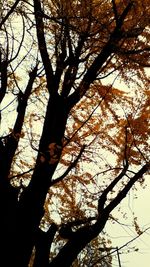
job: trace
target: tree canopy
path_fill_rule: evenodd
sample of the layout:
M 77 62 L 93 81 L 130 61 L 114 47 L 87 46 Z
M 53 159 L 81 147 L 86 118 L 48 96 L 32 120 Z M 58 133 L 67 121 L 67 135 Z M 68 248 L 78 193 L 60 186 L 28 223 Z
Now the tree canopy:
M 111 213 L 137 183 L 143 184 L 149 172 L 150 162 L 149 163 L 150 149 L 149 145 L 150 103 L 149 78 L 150 56 L 150 1 L 128 0 L 87 0 L 74 1 L 54 0 L 24 0 L 8 1 L 2 0 L 0 4 L 0 100 L 1 106 L 0 169 L 0 241 L 2 246 L 0 261 L 3 266 L 27 267 L 88 266 L 111 266 L 111 256 L 103 257 L 103 253 L 110 249 L 109 241 L 103 235 L 104 228 L 109 219 L 112 219 Z M 139 231 L 138 224 L 134 221 L 137 232 Z

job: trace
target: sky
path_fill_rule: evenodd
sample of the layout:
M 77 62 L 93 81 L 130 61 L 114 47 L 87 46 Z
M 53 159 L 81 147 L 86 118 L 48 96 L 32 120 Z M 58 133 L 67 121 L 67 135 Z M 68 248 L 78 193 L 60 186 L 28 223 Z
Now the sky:
M 137 234 L 133 226 L 131 226 L 133 223 L 133 212 L 135 217 L 137 217 L 137 221 L 139 225 L 141 230 L 145 230 L 146 228 L 150 227 L 150 181 L 147 175 L 146 182 L 147 186 L 144 190 L 138 185 L 136 193 L 138 197 L 137 199 L 134 199 L 134 192 L 131 190 L 125 200 L 122 201 L 121 205 L 121 209 L 128 214 L 125 218 L 121 217 L 119 218 L 119 222 L 125 224 L 123 225 L 117 223 L 113 224 L 108 224 L 105 229 L 108 233 L 112 241 L 112 246 L 118 248 L 122 246 L 132 239 L 137 236 Z M 126 247 L 120 250 L 120 254 L 121 266 L 119 266 L 118 262 L 117 257 L 114 258 L 112 267 L 137 267 L 141 267 L 143 264 L 143 267 L 149 267 L 150 257 L 150 229 L 149 229 L 132 243 L 130 243 L 129 247 Z M 111 214 L 118 219 L 118 209 L 117 209 Z M 140 249 L 136 252 L 132 250 L 133 247 Z M 128 248 L 131 250 L 127 253 Z M 5 121 L 7 121 L 6 118 L 5 116 Z M 130 225 L 126 227 L 125 225 Z M 3 128 L 5 128 L 3 124 Z M 9 100 L 12 101 L 12 99 Z M 5 107 L 5 103 L 4 104 Z
M 129 225 L 133 224 L 133 212 L 135 217 L 137 217 L 137 222 L 140 227 L 143 231 L 149 227 L 150 227 L 150 175 L 147 175 L 144 185 L 147 185 L 143 190 L 140 185 L 137 185 L 137 189 L 136 193 L 132 188 L 125 200 L 122 201 L 120 206 L 123 211 L 128 213 L 124 219 L 121 217 L 119 222 Z M 133 242 L 129 244 L 129 248 L 135 247 L 139 249 L 137 252 L 133 252 L 133 250 L 124 254 L 125 248 L 120 252 L 121 266 L 119 264 L 117 258 L 113 261 L 113 267 L 140 267 L 143 265 L 143 267 L 150 267 L 150 229 L 149 229 Z M 132 227 L 123 226 L 116 224 L 110 225 L 112 226 L 106 225 L 106 229 L 110 235 L 113 247 L 118 247 L 122 246 L 127 242 L 137 236 L 136 230 Z M 119 80 L 115 80 L 115 88 L 123 88 L 127 93 L 131 94 L 130 88 L 129 88 L 123 83 Z M 118 209 L 117 209 L 111 214 L 118 219 Z M 134 198 L 134 193 L 137 195 L 137 199 Z M 106 85 L 109 80 L 107 78 Z M 112 81 L 110 78 L 110 80 L 110 85 Z M 126 247 L 126 251 L 129 249 Z
M 130 245 L 120 250 L 120 254 L 121 266 L 119 266 L 117 258 L 113 259 L 113 267 L 141 267 L 143 264 L 143 267 L 150 267 L 150 229 L 149 229 L 144 233 L 137 239 L 130 243 Z M 133 200 L 133 195 L 132 190 L 128 195 L 126 199 L 122 202 L 121 207 L 125 210 L 127 210 L 130 215 L 133 211 L 136 218 L 137 216 L 137 221 L 139 225 L 141 230 L 144 230 L 150 227 L 150 183 L 148 175 L 147 177 L 147 187 L 143 190 L 139 185 L 137 193 L 138 198 Z M 123 245 L 130 240 L 137 236 L 137 234 L 133 227 L 127 226 L 123 226 L 117 224 L 110 226 L 106 224 L 106 229 L 112 238 L 112 245 L 115 247 L 119 247 Z M 132 216 L 124 219 L 120 218 L 120 222 L 122 222 L 125 224 L 130 225 L 133 217 Z M 136 253 L 131 249 L 130 252 L 127 252 L 128 249 L 133 247 L 139 249 Z M 117 217 L 117 210 L 111 214 Z
M 134 199 L 132 190 L 127 197 L 121 204 L 121 206 L 125 212 L 127 209 L 129 217 L 124 218 L 120 217 L 120 222 L 131 225 L 133 217 L 132 213 L 133 211 L 136 218 L 137 216 L 137 221 L 142 230 L 150 227 L 150 182 L 148 176 L 146 180 L 148 185 L 145 189 L 141 189 L 139 185 L 137 193 L 138 198 Z M 132 248 L 129 253 L 122 253 L 123 250 L 120 251 L 121 267 L 150 267 L 150 228 L 142 235 L 137 239 L 134 242 L 130 243 L 130 248 L 134 247 L 139 249 L 139 251 L 133 253 Z M 106 230 L 110 235 L 112 242 L 113 247 L 119 247 L 123 245 L 127 242 L 132 239 L 137 235 L 133 227 L 122 226 L 116 223 L 112 225 L 106 225 Z M 118 261 L 116 257 L 113 262 L 113 267 L 119 267 Z M 117 208 L 112 214 L 117 217 L 118 215 Z

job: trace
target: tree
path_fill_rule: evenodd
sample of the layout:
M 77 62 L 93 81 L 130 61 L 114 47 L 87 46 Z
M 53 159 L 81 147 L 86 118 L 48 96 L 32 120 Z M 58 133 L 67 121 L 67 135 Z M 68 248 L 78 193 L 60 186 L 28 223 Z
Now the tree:
M 149 0 L 122 1 L 114 0 L 110 1 L 84 0 L 79 1 L 49 0 L 43 0 L 25 1 L 18 0 L 14 1 L 1 1 L 1 15 L 0 28 L 1 32 L 0 55 L 0 73 L 1 81 L 0 98 L 1 104 L 0 175 L 0 210 L 1 214 L 0 227 L 1 256 L 0 260 L 2 266 L 28 267 L 29 261 L 35 267 L 69 266 L 75 263 L 79 254 L 87 245 L 101 234 L 112 212 L 116 207 L 126 196 L 129 191 L 138 181 L 142 184 L 149 170 L 149 111 L 150 95 L 148 89 L 149 81 L 147 68 L 149 67 L 150 41 L 149 19 L 150 15 Z M 116 79 L 130 87 L 131 94 L 127 93 L 124 85 L 119 88 L 114 87 Z M 56 237 L 60 239 L 61 245 L 57 251 L 53 254 Z M 53 218 L 57 216 L 59 223 Z

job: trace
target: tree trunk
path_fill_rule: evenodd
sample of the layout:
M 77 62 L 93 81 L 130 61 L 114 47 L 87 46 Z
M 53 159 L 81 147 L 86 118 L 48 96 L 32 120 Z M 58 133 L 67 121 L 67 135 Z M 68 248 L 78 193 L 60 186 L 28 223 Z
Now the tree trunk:
M 32 176 L 31 181 L 29 185 L 23 192 L 18 202 L 15 194 L 15 204 L 10 192 L 4 195 L 6 203 L 3 213 L 7 213 L 8 218 L 4 218 L 4 222 L 8 222 L 8 226 L 5 227 L 4 236 L 5 238 L 6 230 L 9 234 L 5 249 L 6 249 L 7 263 L 5 261 L 5 267 L 9 266 L 22 267 L 27 267 L 29 262 L 32 251 L 35 241 L 35 236 L 37 232 L 40 221 L 44 214 L 43 208 L 45 200 L 51 181 L 53 175 L 59 161 L 61 154 L 62 149 L 62 145 L 66 123 L 68 115 L 68 112 L 66 107 L 63 98 L 56 94 L 55 96 L 51 96 L 48 103 L 44 125 L 39 147 L 39 150 L 34 172 Z M 55 155 L 55 162 L 50 153 L 50 148 L 54 149 Z M 50 144 L 55 144 L 55 150 L 53 145 Z M 12 220 L 15 222 L 12 224 Z

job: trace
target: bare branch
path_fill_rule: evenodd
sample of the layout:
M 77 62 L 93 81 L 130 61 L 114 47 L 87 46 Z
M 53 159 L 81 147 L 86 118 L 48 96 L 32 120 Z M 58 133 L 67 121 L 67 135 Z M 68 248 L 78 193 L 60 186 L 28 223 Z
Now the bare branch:
M 21 0 L 16 0 L 16 1 L 6 15 L 2 20 L 0 23 L 0 29 L 1 29 L 3 25 L 9 17 L 14 11 L 17 6 Z
M 108 255 L 108 253 L 100 258 L 99 260 L 98 258 L 98 262 L 102 260 L 107 257 L 112 255 L 113 254 L 114 254 L 118 251 L 116 250 L 121 250 L 126 247 L 137 239 L 147 231 L 150 229 L 150 227 L 148 227 L 144 230 L 140 232 L 142 233 L 140 233 L 136 236 L 121 246 L 116 248 L 112 248 L 112 253 L 111 251 Z M 93 263 L 96 264 L 97 262 Z M 96 265 L 92 266 L 94 267 Z
M 20 173 L 17 174 L 9 177 L 10 180 L 14 178 L 17 178 L 25 176 L 24 175 L 29 173 L 33 171 L 35 169 L 33 168 L 30 169 L 24 172 Z
M 81 157 L 84 151 L 86 146 L 84 145 L 83 145 L 78 156 L 76 158 L 69 166 L 62 176 L 61 176 L 58 178 L 57 178 L 51 182 L 51 185 L 53 185 L 63 180 L 69 173 L 76 165 Z
M 54 86 L 54 76 L 52 67 L 51 62 L 49 58 L 49 53 L 48 55 L 47 47 L 44 34 L 44 25 L 42 11 L 41 4 L 39 0 L 34 0 L 34 7 L 36 23 L 37 36 L 38 40 L 38 44 L 45 71 L 47 80 L 47 85 L 49 92 L 54 93 L 56 93 Z
M 128 162 L 126 162 L 126 164 L 121 172 L 106 188 L 103 192 L 98 201 L 98 211 L 100 215 L 102 211 L 103 211 L 105 203 L 106 202 L 108 193 L 112 191 L 112 190 L 115 186 L 123 177 L 126 173 L 128 169 Z
M 20 141 L 20 136 L 24 120 L 27 104 L 28 99 L 31 93 L 33 84 L 37 73 L 37 64 L 34 69 L 31 71 L 28 83 L 24 95 L 20 90 L 18 100 L 18 109 L 17 107 L 18 114 L 12 133 L 10 134 L 7 142 L 5 146 L 5 150 L 7 151 L 8 155 L 7 154 L 8 158 L 7 159 L 8 169 L 10 168 L 14 155 L 18 145 L 19 139 Z
M 106 213 L 110 213 L 126 196 L 129 191 L 138 179 L 139 180 L 150 168 L 150 163 L 145 164 L 131 179 L 130 177 L 130 179 L 124 187 L 118 194 L 110 203 L 110 204 L 107 205 L 105 209 L 104 209 Z

